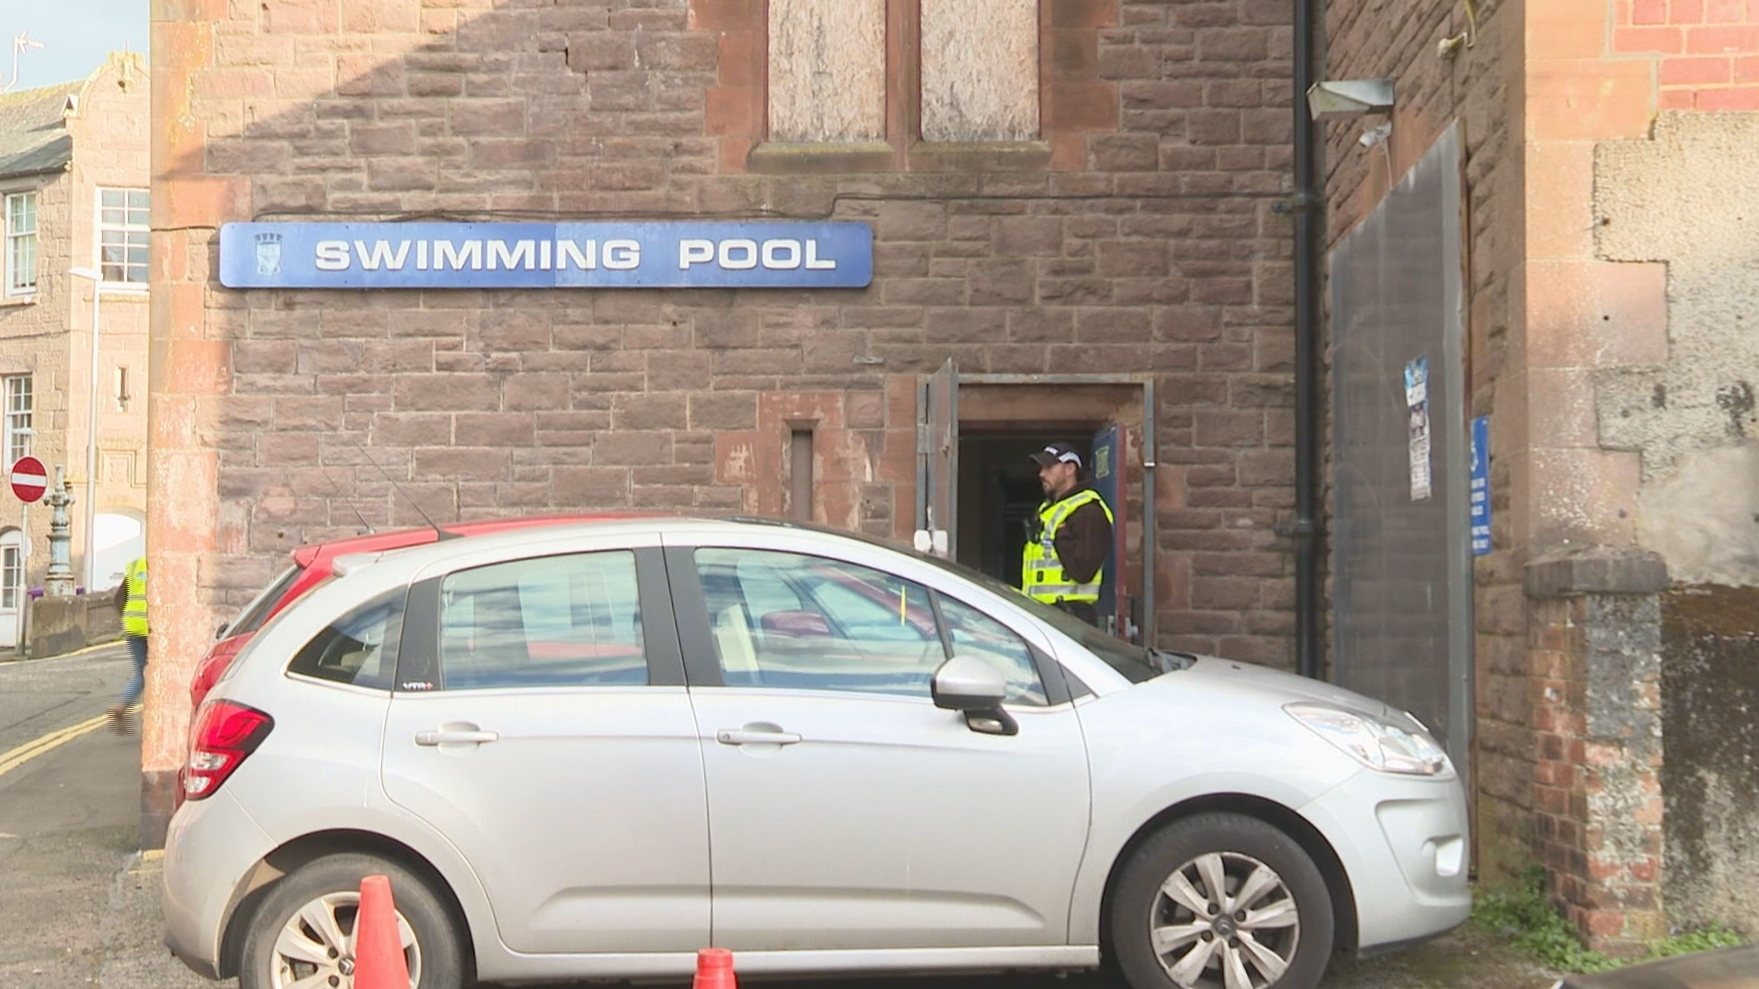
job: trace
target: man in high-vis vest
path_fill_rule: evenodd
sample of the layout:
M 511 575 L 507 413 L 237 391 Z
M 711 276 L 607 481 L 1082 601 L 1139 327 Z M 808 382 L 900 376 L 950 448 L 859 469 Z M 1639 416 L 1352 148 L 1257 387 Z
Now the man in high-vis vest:
M 1022 590 L 1028 597 L 1060 608 L 1091 624 L 1098 625 L 1097 603 L 1100 599 L 1104 565 L 1112 552 L 1114 515 L 1099 494 L 1087 482 L 1081 454 L 1065 443 L 1050 443 L 1029 457 L 1038 466 L 1045 499 L 1034 519 L 1030 520 L 1023 557 Z
M 123 584 L 118 588 L 117 594 L 124 639 L 130 650 L 133 666 L 132 675 L 116 704 L 109 709 L 108 714 L 111 730 L 119 734 L 127 733 L 126 711 L 141 696 L 144 686 L 144 671 L 148 656 L 148 641 L 150 629 L 147 611 L 147 562 L 144 556 L 130 562 L 125 571 Z

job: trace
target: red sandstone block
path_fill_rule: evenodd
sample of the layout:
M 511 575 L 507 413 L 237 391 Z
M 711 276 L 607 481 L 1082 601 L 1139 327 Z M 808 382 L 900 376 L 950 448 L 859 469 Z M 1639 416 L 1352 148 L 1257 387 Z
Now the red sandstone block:
M 1610 910 L 1591 910 L 1582 912 L 1581 925 L 1591 937 L 1616 937 L 1624 933 L 1625 919 L 1623 912 Z
M 1705 20 L 1712 23 L 1740 23 L 1747 19 L 1748 11 L 1748 0 L 1704 0 L 1704 10 Z
M 1060 28 L 1077 27 L 1105 27 L 1117 23 L 1117 0 L 1050 0 L 1049 22 L 1051 26 Z
M 1759 54 L 1759 24 L 1755 25 L 1706 27 L 1691 28 L 1687 32 L 1687 51 L 1696 54 Z
M 1734 65 L 1734 82 L 1741 83 L 1759 82 L 1759 56 L 1736 59 Z
M 1691 110 L 1695 104 L 1694 93 L 1690 90 L 1666 90 L 1658 96 L 1658 108 L 1662 110 Z
M 278 0 L 264 7 L 268 21 L 268 30 L 273 33 L 284 34 L 328 34 L 337 32 L 339 8 L 337 4 L 316 0 Z
M 1732 60 L 1724 57 L 1682 57 L 1663 59 L 1659 69 L 1659 81 L 1662 86 L 1699 85 L 1726 83 L 1732 79 Z
M 718 30 L 727 31 L 753 28 L 762 24 L 761 16 L 762 5 L 755 0 L 689 0 L 688 23 L 692 29 L 714 31 Z
M 1110 130 L 1116 126 L 1119 112 L 1119 100 L 1116 85 L 1111 83 L 1063 83 L 1054 84 L 1047 88 L 1044 125 L 1047 130 L 1060 131 L 1083 130 Z
M 1589 63 L 1564 61 L 1532 63 L 1528 82 L 1529 107 L 1528 133 L 1531 137 L 1550 140 L 1632 138 L 1647 134 L 1651 120 L 1653 69 L 1647 60 Z
M 707 93 L 705 107 L 708 133 L 720 135 L 754 135 L 759 133 L 757 108 L 752 89 L 744 87 L 713 88 Z
M 1649 53 L 1678 54 L 1684 50 L 1684 30 L 1677 27 L 1645 27 L 1641 28 L 1619 28 L 1614 30 L 1612 48 L 1615 53 Z
M 1669 22 L 1675 24 L 1691 24 L 1702 23 L 1704 19 L 1704 0 L 1672 0 L 1669 9 Z
M 1650 25 L 1667 23 L 1667 7 L 1666 0 L 1634 0 L 1632 7 L 1631 23 L 1639 25 Z

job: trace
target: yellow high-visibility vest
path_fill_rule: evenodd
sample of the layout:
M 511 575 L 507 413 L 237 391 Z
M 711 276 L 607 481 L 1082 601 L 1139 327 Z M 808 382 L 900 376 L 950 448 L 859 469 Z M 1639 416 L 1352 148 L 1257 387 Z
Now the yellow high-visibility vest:
M 125 582 L 127 586 L 127 596 L 122 618 L 123 631 L 126 636 L 142 638 L 148 637 L 150 630 L 147 609 L 147 563 L 143 556 L 131 562 L 125 572 Z
M 1112 511 L 1094 489 L 1086 488 L 1057 502 L 1042 505 L 1039 512 L 1041 525 L 1039 539 L 1025 543 L 1023 557 L 1023 592 L 1028 596 L 1043 603 L 1054 604 L 1060 601 L 1094 603 L 1099 600 L 1103 577 L 1103 567 L 1086 583 L 1076 583 L 1065 573 L 1054 544 L 1055 537 L 1064 521 L 1077 509 L 1097 501 L 1110 523 L 1115 521 Z

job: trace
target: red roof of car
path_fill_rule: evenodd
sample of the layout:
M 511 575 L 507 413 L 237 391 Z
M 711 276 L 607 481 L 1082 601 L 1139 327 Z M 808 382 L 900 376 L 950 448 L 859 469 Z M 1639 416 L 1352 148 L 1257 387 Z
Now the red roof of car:
M 436 542 L 440 536 L 432 526 L 364 534 L 305 545 L 292 551 L 293 560 L 302 568 L 310 568 L 314 562 L 332 560 L 348 554 L 381 552 Z M 477 520 L 447 523 L 440 527 L 444 532 L 461 536 L 480 535 L 540 526 L 654 517 L 657 513 L 639 512 L 602 512 L 583 514 L 562 514 Z

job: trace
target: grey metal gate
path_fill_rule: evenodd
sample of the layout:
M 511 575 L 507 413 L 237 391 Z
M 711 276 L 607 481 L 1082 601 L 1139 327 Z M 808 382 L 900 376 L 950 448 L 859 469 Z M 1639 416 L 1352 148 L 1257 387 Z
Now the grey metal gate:
M 1471 567 L 1468 515 L 1469 450 L 1465 419 L 1462 312 L 1461 145 L 1457 126 L 1450 128 L 1380 206 L 1330 253 L 1332 354 L 1332 667 L 1336 681 L 1414 713 L 1441 739 L 1462 773 L 1466 773 L 1473 717 Z

